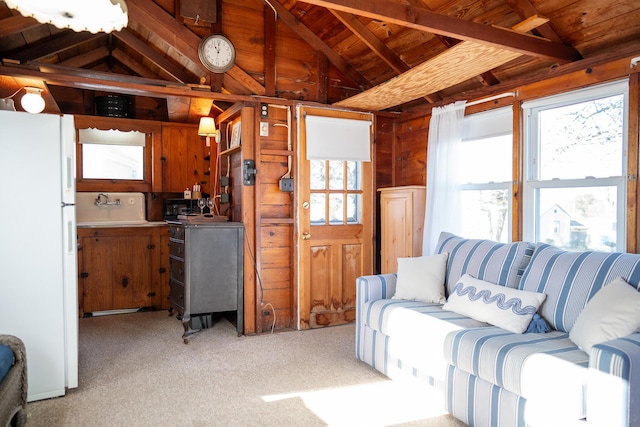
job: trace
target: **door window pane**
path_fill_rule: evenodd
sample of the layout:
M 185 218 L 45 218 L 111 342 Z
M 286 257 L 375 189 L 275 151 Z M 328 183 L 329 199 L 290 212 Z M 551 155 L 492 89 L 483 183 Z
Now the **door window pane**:
M 310 220 L 312 224 L 325 224 L 325 214 L 326 210 L 325 199 L 325 194 L 310 194 Z
M 310 160 L 310 188 L 313 190 L 322 190 L 326 188 L 326 182 L 325 161 L 321 160 Z
M 344 217 L 344 194 L 329 194 L 329 220 L 330 224 L 337 224 L 342 225 Z
M 347 173 L 347 190 L 361 190 L 360 184 L 361 186 L 360 180 L 359 167 L 360 163 L 355 161 L 346 161 Z
M 361 202 L 361 198 L 362 198 L 361 194 L 347 194 L 347 224 L 359 224 L 361 221 L 361 208 L 360 210 Z
M 344 190 L 344 161 L 329 161 L 329 189 L 334 190 Z

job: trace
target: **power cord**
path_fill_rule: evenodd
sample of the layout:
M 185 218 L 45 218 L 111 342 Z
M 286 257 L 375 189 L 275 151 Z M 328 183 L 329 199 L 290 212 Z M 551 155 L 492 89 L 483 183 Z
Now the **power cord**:
M 276 321 L 276 313 L 274 308 L 271 303 L 264 303 L 263 297 L 263 287 L 260 275 L 257 268 L 257 264 L 255 258 L 251 249 L 250 243 L 248 239 L 247 233 L 244 233 L 246 245 L 251 259 L 254 267 L 254 271 L 258 280 L 260 288 L 260 299 L 262 308 L 270 307 L 273 314 L 273 319 L 271 329 L 272 335 L 274 332 Z

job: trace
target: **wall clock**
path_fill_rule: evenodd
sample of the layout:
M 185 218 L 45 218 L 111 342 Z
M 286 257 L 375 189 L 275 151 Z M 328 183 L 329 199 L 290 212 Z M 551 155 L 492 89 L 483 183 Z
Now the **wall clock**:
M 223 73 L 231 69 L 235 61 L 235 48 L 229 39 L 222 35 L 218 34 L 213 34 L 204 38 L 199 45 L 198 52 L 200 59 L 204 66 L 211 71 L 217 73 Z

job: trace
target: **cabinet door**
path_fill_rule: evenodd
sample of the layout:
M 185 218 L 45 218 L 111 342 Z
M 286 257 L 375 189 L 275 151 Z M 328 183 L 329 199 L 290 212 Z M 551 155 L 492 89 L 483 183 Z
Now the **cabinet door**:
M 113 296 L 111 290 L 111 285 L 113 266 L 112 252 L 110 238 L 98 237 L 86 237 L 81 239 L 83 272 L 86 272 L 86 276 L 82 280 L 82 295 L 83 313 L 113 309 Z
M 177 125 L 163 124 L 162 131 L 163 185 L 163 192 L 182 192 L 187 188 L 191 189 L 195 183 L 200 184 L 205 192 L 207 191 L 209 162 L 205 159 L 207 152 L 201 137 L 197 133 L 197 126 L 189 125 Z
M 147 235 L 111 237 L 87 237 L 82 239 L 82 246 L 83 268 L 87 275 L 83 282 L 83 309 L 85 313 L 97 311 L 146 307 L 152 306 L 151 271 L 150 264 L 151 236 Z
M 423 188 L 411 188 L 386 189 L 382 192 L 380 200 L 381 222 L 381 273 L 397 273 L 397 257 L 413 257 L 421 255 L 422 237 L 424 218 L 424 202 L 425 192 Z

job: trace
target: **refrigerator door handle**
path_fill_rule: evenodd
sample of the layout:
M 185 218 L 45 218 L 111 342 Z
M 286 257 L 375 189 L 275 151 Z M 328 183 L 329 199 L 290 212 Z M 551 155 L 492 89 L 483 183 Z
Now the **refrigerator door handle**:
M 62 202 L 61 205 L 62 208 L 71 206 L 75 206 L 75 203 L 68 203 Z

